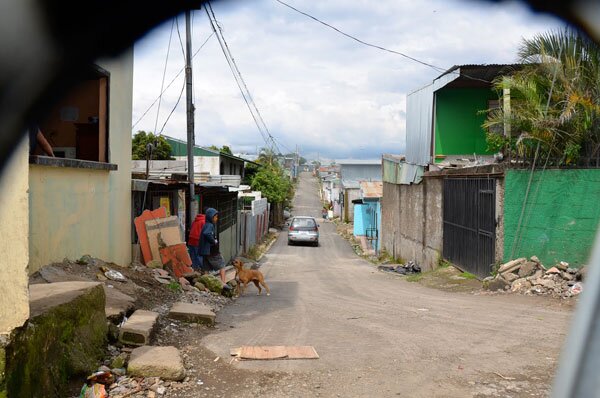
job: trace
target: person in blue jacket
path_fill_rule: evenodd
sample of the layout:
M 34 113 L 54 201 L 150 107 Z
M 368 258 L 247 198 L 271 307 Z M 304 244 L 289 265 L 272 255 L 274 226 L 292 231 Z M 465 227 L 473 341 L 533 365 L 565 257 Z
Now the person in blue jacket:
M 219 254 L 216 225 L 219 217 L 217 209 L 209 208 L 205 210 L 206 221 L 201 231 L 199 246 L 199 255 L 202 256 L 202 263 L 205 270 L 209 270 L 219 271 L 220 277 L 225 287 L 226 285 L 226 280 L 223 257 Z

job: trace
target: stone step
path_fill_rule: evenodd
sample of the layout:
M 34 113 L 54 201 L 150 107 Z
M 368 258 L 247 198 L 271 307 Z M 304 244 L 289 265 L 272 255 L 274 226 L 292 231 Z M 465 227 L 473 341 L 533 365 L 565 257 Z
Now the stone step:
M 104 284 L 104 289 L 106 297 L 105 311 L 107 319 L 116 323 L 120 322 L 122 318 L 132 311 L 135 307 L 134 306 L 135 298 L 120 292 L 114 288 L 110 288 Z
M 173 319 L 206 324 L 213 325 L 216 317 L 215 313 L 205 304 L 195 304 L 179 302 L 174 304 L 169 313 L 169 317 Z
M 119 341 L 128 345 L 141 346 L 149 344 L 153 330 L 159 315 L 158 313 L 152 311 L 142 310 L 136 310 L 121 328 L 119 335 Z
M 172 346 L 161 347 L 155 346 L 142 346 L 133 350 L 130 357 L 127 370 L 128 375 L 136 377 L 159 377 L 165 380 L 173 380 L 178 381 L 184 379 L 185 375 L 185 370 L 182 358 L 178 349 Z

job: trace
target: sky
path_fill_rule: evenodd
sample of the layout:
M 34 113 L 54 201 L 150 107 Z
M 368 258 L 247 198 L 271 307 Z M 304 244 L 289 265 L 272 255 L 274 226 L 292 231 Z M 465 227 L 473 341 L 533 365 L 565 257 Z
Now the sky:
M 383 153 L 404 153 L 406 94 L 431 82 L 438 75 L 438 71 L 395 54 L 362 45 L 272 0 L 231 0 L 213 3 L 213 9 L 232 54 L 269 130 L 283 154 L 298 149 L 308 159 L 377 158 Z M 547 15 L 533 14 L 521 3 L 507 2 L 497 4 L 468 0 L 389 0 L 367 1 L 330 0 L 317 2 L 306 0 L 284 0 L 290 4 L 364 41 L 403 53 L 443 69 L 462 64 L 514 63 L 520 39 L 563 26 L 563 22 Z M 154 131 L 181 139 L 186 139 L 185 91 L 176 107 L 184 82 L 183 72 L 164 93 L 158 110 L 158 101 L 164 74 L 166 87 L 185 66 L 183 44 L 178 37 L 185 41 L 185 22 L 183 16 L 158 27 L 137 43 L 134 50 L 133 134 L 139 130 Z M 229 145 L 235 153 L 254 153 L 265 144 L 241 95 L 215 36 L 211 36 L 193 61 L 196 145 Z M 213 32 L 203 9 L 193 13 L 192 42 L 195 53 Z

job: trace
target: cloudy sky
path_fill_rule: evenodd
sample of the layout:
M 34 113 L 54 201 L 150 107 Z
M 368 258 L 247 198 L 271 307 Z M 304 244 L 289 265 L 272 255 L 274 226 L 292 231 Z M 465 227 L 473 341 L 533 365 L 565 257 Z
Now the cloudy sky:
M 218 1 L 213 8 L 235 60 L 270 131 L 284 153 L 298 145 L 304 156 L 328 158 L 378 158 L 382 152 L 402 153 L 404 149 L 406 93 L 430 82 L 439 72 L 397 55 L 361 45 L 272 0 Z M 497 5 L 465 0 L 389 0 L 367 1 L 330 0 L 317 2 L 306 0 L 284 0 L 290 4 L 365 41 L 398 51 L 445 69 L 457 64 L 510 63 L 515 61 L 515 53 L 521 38 L 562 26 L 562 22 L 548 16 L 534 15 L 518 3 L 507 2 Z M 245 104 L 214 35 L 198 53 L 193 63 L 195 104 L 196 142 L 199 146 L 230 145 L 235 152 L 255 152 L 264 142 Z M 135 48 L 133 132 L 140 130 L 155 131 L 182 139 L 186 137 L 185 94 L 175 109 L 184 82 L 183 72 L 163 94 L 159 113 L 157 103 L 151 107 L 160 93 L 172 22 L 170 21 L 146 36 Z M 184 68 L 184 58 L 176 27 L 174 28 L 166 71 L 165 86 Z M 212 32 L 204 10 L 193 13 L 193 47 L 195 52 Z M 185 24 L 182 16 L 178 21 L 181 37 L 185 40 Z

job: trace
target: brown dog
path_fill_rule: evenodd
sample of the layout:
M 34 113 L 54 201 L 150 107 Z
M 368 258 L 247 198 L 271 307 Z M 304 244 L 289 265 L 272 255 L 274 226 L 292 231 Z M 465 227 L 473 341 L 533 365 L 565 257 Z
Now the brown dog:
M 260 271 L 251 269 L 244 269 L 242 261 L 236 259 L 232 262 L 236 270 L 236 277 L 239 281 L 240 295 L 242 295 L 247 287 L 248 283 L 253 282 L 258 289 L 258 296 L 262 291 L 260 284 L 265 288 L 267 292 L 267 296 L 271 295 L 270 294 L 270 290 L 268 286 L 264 281 L 264 276 Z

